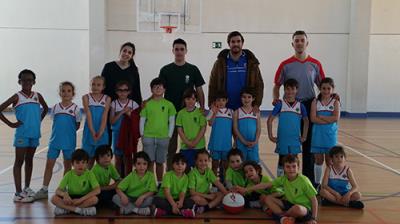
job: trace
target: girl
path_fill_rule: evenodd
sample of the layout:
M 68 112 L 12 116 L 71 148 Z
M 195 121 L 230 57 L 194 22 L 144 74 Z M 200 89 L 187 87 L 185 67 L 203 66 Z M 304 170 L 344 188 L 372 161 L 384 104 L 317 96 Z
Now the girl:
M 44 173 L 43 186 L 34 196 L 36 200 L 48 198 L 48 188 L 52 175 L 55 163 L 61 151 L 63 152 L 64 164 L 64 174 L 70 170 L 71 170 L 71 158 L 76 146 L 76 132 L 79 128 L 81 120 L 81 114 L 80 109 L 72 100 L 75 95 L 75 86 L 70 82 L 66 81 L 59 84 L 59 95 L 62 101 L 54 106 L 51 111 L 51 116 L 53 119 L 52 131 L 49 143 L 49 147 L 47 155 L 46 167 Z
M 110 99 L 107 95 L 101 94 L 105 87 L 105 82 L 103 77 L 99 76 L 95 76 L 91 81 L 91 93 L 84 95 L 82 99 L 84 110 L 86 114 L 86 120 L 83 132 L 82 142 L 82 146 L 84 150 L 88 153 L 89 157 L 89 161 L 88 168 L 91 169 L 93 165 L 94 161 L 94 156 L 96 148 L 101 145 L 107 145 L 109 140 L 108 136 L 108 132 L 104 130 L 106 130 L 107 122 L 107 118 L 110 105 Z
M 32 88 L 35 83 L 36 77 L 35 73 L 30 70 L 22 70 L 18 76 L 18 83 L 23 88 L 0 105 L 0 119 L 7 125 L 12 128 L 16 128 L 14 143 L 15 151 L 15 158 L 13 170 L 13 174 L 16 191 L 14 198 L 14 202 L 32 202 L 34 199 L 34 193 L 30 186 L 33 164 L 33 157 L 36 149 L 39 144 L 39 138 L 41 137 L 40 128 L 41 122 L 47 113 L 48 107 L 41 94 L 32 91 Z M 3 111 L 10 105 L 12 105 L 15 111 L 17 122 L 12 122 L 4 116 Z M 25 161 L 25 187 L 23 192 L 21 186 L 21 168 Z M 40 106 L 42 106 L 42 112 L 40 107 Z
M 134 163 L 135 169 L 119 183 L 116 189 L 117 194 L 113 196 L 113 201 L 116 205 L 120 207 L 120 214 L 127 214 L 134 213 L 140 215 L 147 216 L 151 214 L 150 206 L 152 205 L 153 197 L 154 193 L 157 192 L 156 182 L 154 173 L 149 171 L 148 169 L 151 161 L 148 155 L 143 151 L 135 153 L 134 158 Z
M 238 109 L 234 112 L 234 118 L 233 129 L 236 136 L 237 148 L 242 151 L 244 161 L 250 160 L 259 163 L 259 154 L 258 143 L 261 131 L 261 124 L 260 113 L 258 110 L 257 112 L 253 110 L 253 103 L 255 99 L 255 95 L 253 90 L 249 88 L 244 88 L 241 92 L 241 100 L 243 106 Z
M 335 87 L 333 79 L 329 78 L 325 78 L 321 81 L 320 88 L 320 93 L 317 99 L 314 100 L 311 106 L 311 112 L 310 116 L 311 120 L 314 124 L 312 128 L 312 132 L 311 151 L 314 154 L 315 160 L 314 168 L 315 182 L 317 185 L 321 185 L 322 172 L 324 160 L 326 160 L 328 165 L 330 163 L 328 154 L 330 149 L 337 144 L 337 129 L 338 131 L 337 123 L 339 119 L 340 115 L 340 104 L 338 100 L 337 101 L 333 92 Z

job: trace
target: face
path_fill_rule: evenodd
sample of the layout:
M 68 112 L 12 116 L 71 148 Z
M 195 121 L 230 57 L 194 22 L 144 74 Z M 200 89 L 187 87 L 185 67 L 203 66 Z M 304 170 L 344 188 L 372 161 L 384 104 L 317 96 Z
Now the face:
M 130 93 L 129 87 L 126 85 L 121 85 L 117 87 L 116 93 L 118 97 L 118 98 L 123 100 L 127 99 Z
M 23 90 L 31 91 L 29 90 L 31 90 L 33 85 L 35 84 L 35 80 L 33 75 L 29 73 L 25 73 L 21 75 L 21 77 L 18 82 L 21 86 Z
M 205 171 L 207 169 L 209 162 L 209 156 L 206 154 L 198 154 L 197 158 L 195 164 L 196 162 L 196 167 L 201 171 Z
M 119 59 L 120 57 L 120 61 L 127 62 L 133 58 L 133 50 L 132 48 L 128 46 L 125 46 L 121 49 Z
M 255 181 L 259 179 L 259 175 L 256 169 L 254 169 L 256 168 L 250 165 L 248 165 L 244 167 L 244 171 L 246 178 L 250 180 Z
M 232 169 L 237 170 L 239 170 L 241 168 L 242 160 L 240 156 L 238 155 L 234 155 L 229 157 L 229 165 Z
M 334 89 L 331 85 L 327 83 L 323 83 L 320 88 L 320 91 L 323 96 L 328 96 L 332 95 Z
M 173 164 L 173 169 L 176 173 L 181 174 L 183 174 L 186 168 L 186 163 L 181 161 L 179 161 L 174 163 Z
M 96 78 L 97 79 L 93 79 L 91 83 L 91 92 L 95 94 L 101 94 L 104 89 L 104 81 L 102 79 Z
M 292 41 L 292 45 L 296 53 L 301 54 L 305 51 L 308 45 L 308 41 L 305 35 L 295 35 Z
M 254 99 L 252 95 L 247 93 L 243 93 L 241 96 L 241 100 L 243 105 L 252 105 L 252 104 L 254 100 Z
M 187 50 L 184 44 L 175 44 L 173 47 L 172 51 L 175 57 L 175 60 L 178 61 L 183 61 L 185 60 L 185 56 L 187 52 Z
M 195 95 L 194 97 L 193 95 L 190 97 L 188 97 L 184 99 L 185 106 L 188 108 L 192 108 L 195 107 L 196 101 Z
M 148 166 L 148 162 L 144 159 L 142 158 L 138 158 L 135 164 L 136 171 L 140 174 L 144 174 L 147 170 Z
M 340 153 L 336 154 L 335 154 L 332 159 L 333 164 L 339 166 L 339 165 L 343 165 L 345 161 L 346 160 L 344 155 Z
M 232 53 L 236 54 L 241 52 L 243 46 L 243 42 L 240 36 L 235 36 L 231 38 L 228 44 L 229 44 L 230 50 Z
M 220 109 L 225 108 L 227 103 L 227 99 L 225 98 L 219 98 L 217 99 L 216 99 L 215 103 L 216 107 Z
M 89 161 L 83 160 L 81 161 L 73 161 L 72 164 L 77 174 L 81 174 L 85 171 L 87 167 L 87 162 Z
M 163 95 L 165 91 L 165 89 L 163 85 L 154 85 L 151 89 L 153 95 L 158 96 L 163 96 Z
M 284 88 L 285 97 L 288 98 L 295 98 L 297 94 L 297 88 L 295 87 L 288 86 Z
M 71 101 L 73 98 L 75 94 L 72 86 L 68 85 L 63 85 L 60 90 L 60 94 L 59 92 L 61 98 L 63 99 L 61 100 L 67 101 Z
M 299 167 L 297 163 L 295 162 L 291 163 L 285 163 L 284 166 L 284 171 L 287 176 L 289 179 L 294 178 L 297 176 L 299 169 Z
M 107 154 L 100 156 L 98 160 L 99 165 L 103 166 L 104 167 L 105 167 L 111 164 L 112 157 L 111 154 L 107 153 Z

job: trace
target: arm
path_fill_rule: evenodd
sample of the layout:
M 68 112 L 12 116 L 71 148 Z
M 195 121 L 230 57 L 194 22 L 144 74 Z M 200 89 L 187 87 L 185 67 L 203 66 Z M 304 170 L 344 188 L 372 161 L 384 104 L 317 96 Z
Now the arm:
M 260 190 L 268 189 L 272 187 L 272 182 L 268 183 L 261 183 L 254 185 L 250 187 L 246 187 L 245 190 L 245 192 L 249 192 L 250 193 L 255 191 Z
M 38 93 L 39 102 L 41 105 L 43 109 L 42 113 L 41 114 L 41 119 L 42 121 L 47 114 L 48 112 L 48 106 L 41 94 Z
M 177 127 L 177 129 L 179 136 L 182 140 L 187 146 L 188 148 L 192 149 L 194 146 L 190 140 L 186 137 L 182 127 Z
M 150 196 L 154 195 L 154 192 L 150 192 L 152 191 L 148 192 L 147 192 L 143 194 L 139 197 L 137 199 L 135 203 L 136 208 L 137 207 L 140 207 L 145 199 Z
M 178 207 L 179 209 L 182 208 L 186 193 L 185 192 L 181 192 L 180 194 L 179 192 Z
M 359 188 L 357 183 L 354 177 L 352 170 L 349 168 L 347 173 L 349 180 L 350 183 L 352 187 L 350 191 L 346 194 L 349 194 L 350 197 L 353 193 L 360 191 L 359 190 L 358 188 Z
M 259 141 L 259 140 L 261 133 L 261 119 L 260 112 L 258 112 L 257 115 L 257 124 L 256 137 L 256 141 L 255 139 L 256 145 Z
M 218 180 L 215 180 L 213 184 L 225 195 L 229 193 L 222 183 Z
M 280 87 L 282 86 L 275 84 L 273 88 L 273 103 L 271 104 L 275 105 L 279 100 L 280 94 Z
M 91 192 L 90 192 L 77 200 L 78 201 L 77 204 L 81 204 L 84 201 L 101 193 L 101 191 L 100 186 L 95 187 Z
M 106 128 L 107 124 L 107 120 L 110 107 L 111 101 L 110 97 L 107 96 L 105 107 L 104 111 L 103 111 L 101 123 L 100 128 L 98 132 L 98 136 L 96 137 L 100 138 L 104 132 Z
M 304 142 L 306 141 L 308 132 L 309 122 L 308 117 L 304 117 L 303 120 L 304 125 L 303 126 L 303 135 L 301 137 L 301 141 Z
M 204 92 L 202 86 L 199 87 L 198 88 L 197 86 L 196 91 L 198 95 L 198 98 L 200 106 L 200 108 L 203 112 L 205 109 L 205 97 Z
M 311 209 L 313 220 L 312 219 L 311 223 L 316 223 L 316 221 L 318 214 L 318 202 L 316 196 L 312 196 L 314 197 L 310 198 L 312 206 L 311 205 Z
M 273 125 L 273 121 L 275 118 L 276 117 L 271 114 L 270 114 L 268 118 L 267 123 L 268 136 L 270 140 L 271 141 L 275 143 L 277 142 L 277 137 L 273 136 L 273 132 L 272 129 Z
M 117 193 L 121 200 L 121 204 L 125 206 L 128 205 L 129 201 L 129 199 L 123 191 L 117 187 L 116 189 L 116 193 Z
M 326 123 L 333 123 L 338 121 L 340 117 L 340 102 L 336 100 L 334 104 L 334 110 L 332 116 L 319 116 L 320 120 L 324 121 Z
M 92 116 L 88 104 L 89 106 L 89 102 L 88 95 L 84 95 L 82 98 L 82 102 L 84 111 L 85 112 L 87 121 L 88 127 L 93 138 L 94 138 L 95 134 L 96 134 L 93 125 Z
M 169 127 L 168 134 L 169 138 L 171 138 L 173 134 L 175 126 L 175 116 L 170 116 L 169 119 Z
M 119 181 L 115 181 L 113 184 L 101 187 L 101 191 L 106 190 L 110 190 L 117 189 L 118 184 L 120 183 L 120 179 Z
M 2 121 L 8 126 L 12 128 L 16 128 L 20 126 L 22 123 L 21 121 L 13 122 L 12 122 L 6 118 L 2 112 L 10 105 L 14 104 L 14 105 L 16 104 L 18 100 L 18 96 L 15 94 L 12 96 L 3 103 L 0 106 L 0 120 Z
M 110 124 L 115 124 L 122 115 L 126 113 L 126 112 L 130 110 L 131 109 L 127 107 L 122 110 L 121 111 L 116 113 L 115 110 L 115 108 L 111 107 L 110 110 Z
M 325 170 L 324 176 L 323 177 L 322 184 L 321 188 L 326 190 L 330 193 L 336 197 L 334 198 L 340 198 L 341 196 L 340 194 L 331 188 L 329 187 L 328 182 L 330 170 L 330 168 L 328 165 Z
M 195 139 L 192 141 L 193 147 L 195 147 L 204 136 L 206 131 L 206 126 L 203 126 L 200 130 Z
M 140 117 L 140 122 L 139 126 L 140 136 L 143 136 L 144 134 L 144 129 L 146 121 L 146 118 L 144 117 Z
M 210 126 L 212 126 L 215 118 L 216 118 L 217 113 L 217 109 L 215 105 L 213 104 L 212 104 L 210 109 L 211 109 L 209 113 L 210 113 L 207 117 L 209 127 Z M 211 117 L 210 115 L 211 113 Z
M 248 144 L 246 140 L 240 133 L 238 129 L 238 110 L 236 110 L 233 115 L 233 129 L 234 133 L 239 140 L 245 145 L 247 145 Z

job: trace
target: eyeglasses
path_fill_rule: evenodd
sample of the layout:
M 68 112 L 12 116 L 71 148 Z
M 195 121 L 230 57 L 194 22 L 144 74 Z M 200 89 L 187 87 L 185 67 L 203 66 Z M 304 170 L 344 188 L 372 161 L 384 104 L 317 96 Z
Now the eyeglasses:
M 129 92 L 129 89 L 117 89 L 117 92 Z

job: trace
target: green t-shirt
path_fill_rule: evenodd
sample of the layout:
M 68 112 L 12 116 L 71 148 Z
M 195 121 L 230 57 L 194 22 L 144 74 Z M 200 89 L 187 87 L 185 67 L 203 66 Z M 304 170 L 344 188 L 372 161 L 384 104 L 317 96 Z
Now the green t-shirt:
M 111 164 L 104 168 L 97 163 L 96 163 L 91 170 L 96 177 L 96 178 L 98 182 L 101 187 L 107 186 L 110 184 L 110 180 L 113 179 L 115 181 L 119 181 L 121 178 L 119 174 L 114 165 Z
M 273 187 L 279 188 L 283 188 L 284 196 L 286 200 L 293 204 L 298 204 L 306 207 L 311 210 L 311 202 L 310 197 L 316 196 L 317 192 L 307 177 L 301 174 L 297 174 L 299 175 L 293 181 L 289 181 L 286 175 L 276 178 L 273 182 Z
M 165 98 L 173 103 L 177 111 L 181 110 L 183 107 L 183 99 L 182 97 L 185 90 L 189 88 L 196 88 L 201 86 L 205 84 L 205 82 L 202 76 L 200 70 L 196 66 L 186 62 L 183 66 L 179 66 L 174 63 L 171 63 L 161 68 L 159 76 L 161 78 L 165 81 L 166 86 Z
M 164 188 L 169 188 L 171 196 L 172 196 L 175 201 L 179 198 L 179 194 L 182 192 L 186 194 L 188 186 L 188 176 L 184 173 L 181 177 L 177 177 L 174 171 L 170 171 L 166 173 L 165 174 L 163 178 L 161 188 L 159 191 L 158 196 L 165 198 L 164 192 Z
M 237 171 L 229 167 L 226 171 L 225 178 L 225 180 L 230 182 L 233 185 L 231 186 L 236 186 L 245 187 L 246 185 L 246 181 L 242 169 L 237 170 Z
M 283 190 L 281 188 L 277 188 L 273 187 L 269 189 L 258 190 L 256 191 L 257 193 L 267 195 L 276 192 L 281 194 L 282 196 L 283 194 Z M 272 183 L 272 180 L 267 176 L 262 176 L 261 179 L 261 183 Z M 248 180 L 247 181 L 247 186 L 245 187 L 250 187 L 255 185 L 252 181 Z
M 217 179 L 217 178 L 213 172 L 210 168 L 207 168 L 204 173 L 205 174 L 201 174 L 199 170 L 197 168 L 193 168 L 188 174 L 189 178 L 189 183 L 188 188 L 190 189 L 194 189 L 196 192 L 205 194 L 209 193 L 210 185 L 214 183 Z
M 167 100 L 163 98 L 159 100 L 150 99 L 140 113 L 140 116 L 146 118 L 144 129 L 144 137 L 157 138 L 168 138 L 169 122 L 169 117 L 174 116 L 176 112 L 175 108 L 172 103 Z
M 87 194 L 93 190 L 95 188 L 99 186 L 99 184 L 94 174 L 89 170 L 85 170 L 82 174 L 78 176 L 75 171 L 76 170 L 70 170 L 65 174 L 60 183 L 58 187 L 62 190 L 67 191 L 69 195 L 77 195 L 82 196 Z
M 129 175 L 124 178 L 118 185 L 118 187 L 121 191 L 125 192 L 127 196 L 132 197 L 138 197 L 145 193 L 150 192 L 157 192 L 157 188 L 155 179 L 155 175 L 151 172 L 147 171 L 143 177 L 138 176 L 137 172 L 136 171 L 132 171 Z
M 176 121 L 176 126 L 182 128 L 185 135 L 190 141 L 194 140 L 200 131 L 205 125 L 206 127 L 206 119 L 202 112 L 201 113 L 200 109 L 196 108 L 192 111 L 187 111 L 187 108 L 182 108 L 184 109 L 180 110 L 177 116 Z M 205 148 L 205 140 L 204 136 L 203 136 L 196 146 L 195 149 L 200 149 Z M 181 142 L 181 149 L 188 149 L 187 145 L 182 141 Z

